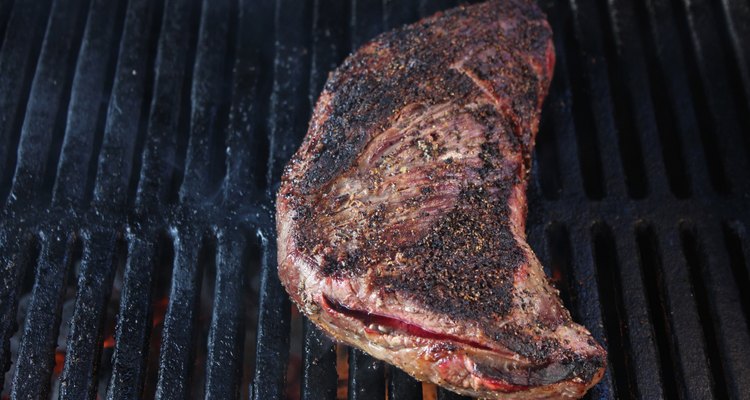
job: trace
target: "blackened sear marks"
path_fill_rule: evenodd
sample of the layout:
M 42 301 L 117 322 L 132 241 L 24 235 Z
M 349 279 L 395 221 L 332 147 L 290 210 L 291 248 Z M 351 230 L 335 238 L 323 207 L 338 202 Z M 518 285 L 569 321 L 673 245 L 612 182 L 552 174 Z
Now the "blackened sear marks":
M 513 277 L 517 268 L 527 262 L 526 255 L 512 234 L 507 207 L 507 190 L 502 190 L 493 185 L 486 187 L 469 187 L 462 191 L 458 205 L 438 222 L 427 236 L 414 246 L 403 250 L 403 256 L 397 256 L 394 264 L 375 280 L 375 286 L 399 293 L 437 312 L 450 315 L 456 319 L 492 323 L 487 318 L 503 317 L 511 309 L 513 294 Z
M 597 372 L 606 366 L 606 357 L 604 354 L 596 355 L 592 357 L 583 357 L 579 354 L 569 351 L 565 351 L 565 358 L 563 362 L 569 362 L 573 364 L 573 367 L 570 376 L 579 378 L 585 381 L 591 381 Z
M 496 142 L 486 142 L 482 144 L 481 149 L 482 150 L 479 156 L 483 163 L 483 167 L 479 171 L 482 177 L 485 178 L 491 173 L 497 169 L 496 163 L 503 158 L 499 150 L 499 144 Z
M 505 344 L 508 348 L 522 356 L 546 366 L 552 363 L 558 364 L 560 368 L 564 369 L 567 375 L 564 379 L 579 378 L 584 381 L 590 381 L 606 364 L 606 354 L 602 353 L 584 356 L 571 350 L 562 344 L 558 338 L 541 338 L 535 335 L 528 335 L 528 327 L 522 327 L 515 323 L 510 323 L 499 326 L 489 327 L 486 331 L 494 340 Z M 530 373 L 528 385 L 537 385 L 542 377 L 538 376 L 533 379 Z
M 540 363 L 531 368 L 525 369 L 518 369 L 509 371 L 495 368 L 488 364 L 476 363 L 476 370 L 480 375 L 507 381 L 512 384 L 531 386 L 543 385 L 576 378 L 586 381 L 591 380 L 598 370 L 605 366 L 604 358 L 597 356 L 593 358 L 584 358 L 570 351 L 563 351 L 561 356 L 549 361 Z M 548 348 L 550 345 L 546 339 L 532 343 L 535 348 Z M 552 345 L 556 348 L 559 349 L 559 345 Z
M 321 264 L 321 270 L 324 276 L 332 276 L 338 278 L 342 278 L 346 274 L 361 274 L 364 267 L 359 252 L 353 252 L 351 253 L 344 253 L 336 255 L 332 254 L 327 254 L 323 256 L 323 261 Z
M 315 154 L 316 159 L 311 165 L 303 181 L 303 191 L 308 192 L 312 188 L 327 182 L 338 173 L 349 166 L 355 160 L 366 140 L 366 134 L 360 130 L 347 137 L 345 134 L 346 131 L 343 123 L 330 123 L 322 137 L 320 151 Z

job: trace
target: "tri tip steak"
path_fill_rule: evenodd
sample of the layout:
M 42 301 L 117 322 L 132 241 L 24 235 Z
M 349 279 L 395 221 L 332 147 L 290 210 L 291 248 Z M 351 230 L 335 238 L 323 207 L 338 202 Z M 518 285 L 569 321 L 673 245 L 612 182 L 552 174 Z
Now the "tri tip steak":
M 538 6 L 527 0 L 498 0 L 453 9 L 379 36 L 351 55 L 329 78 L 315 108 L 306 138 L 286 169 L 277 199 L 279 277 L 299 309 L 331 336 L 401 368 L 418 379 L 436 383 L 461 394 L 498 399 L 582 397 L 604 374 L 606 353 L 585 328 L 573 322 L 525 239 L 526 187 L 540 112 L 553 72 L 554 54 L 550 28 Z

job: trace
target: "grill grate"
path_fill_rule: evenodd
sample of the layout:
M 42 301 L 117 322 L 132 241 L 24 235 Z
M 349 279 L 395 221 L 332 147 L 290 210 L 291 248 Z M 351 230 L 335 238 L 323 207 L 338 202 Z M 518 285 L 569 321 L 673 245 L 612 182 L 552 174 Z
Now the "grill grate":
M 311 108 L 329 72 L 350 52 L 378 33 L 456 4 L 455 0 L 394 1 L 179 0 L 0 0 L 0 202 L 0 354 L 2 398 L 167 398 L 336 399 L 452 399 L 461 397 L 418 382 L 360 352 L 337 346 L 295 312 L 277 278 L 272 199 L 284 164 L 304 135 Z M 750 286 L 750 51 L 750 6 L 744 1 L 673 0 L 541 0 L 554 29 L 558 63 L 540 129 L 530 192 L 529 239 L 575 318 L 610 348 L 608 373 L 588 398 L 744 398 L 750 389 L 750 301 L 744 290 Z

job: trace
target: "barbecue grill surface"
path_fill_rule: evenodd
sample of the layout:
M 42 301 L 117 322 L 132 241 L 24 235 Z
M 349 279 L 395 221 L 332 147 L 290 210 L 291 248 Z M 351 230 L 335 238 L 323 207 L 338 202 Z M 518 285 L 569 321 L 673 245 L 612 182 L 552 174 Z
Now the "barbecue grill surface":
M 338 388 L 352 399 L 417 399 L 434 391 L 358 351 L 340 349 L 294 311 L 277 279 L 272 199 L 284 164 L 303 138 L 311 108 L 330 70 L 375 34 L 456 4 L 453 0 L 381 1 L 206 0 L 202 2 L 134 0 L 0 0 L 0 313 L 0 355 L 2 398 L 172 398 L 334 399 Z M 543 113 L 529 193 L 528 237 L 573 315 L 609 348 L 609 370 L 590 398 L 746 398 L 750 390 L 750 273 L 750 5 L 744 1 L 673 0 L 545 1 L 541 3 L 554 30 L 558 61 L 552 88 Z M 458 397 L 440 389 L 439 400 Z

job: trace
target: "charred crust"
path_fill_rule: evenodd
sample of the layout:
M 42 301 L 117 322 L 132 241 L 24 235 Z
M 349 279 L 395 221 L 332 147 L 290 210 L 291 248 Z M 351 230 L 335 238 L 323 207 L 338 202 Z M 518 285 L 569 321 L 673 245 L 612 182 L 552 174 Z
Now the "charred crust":
M 490 174 L 498 169 L 497 161 L 502 159 L 502 156 L 499 150 L 499 144 L 496 142 L 486 142 L 481 145 L 481 152 L 479 156 L 483 163 L 483 167 L 479 171 L 482 177 L 485 178 Z
M 606 358 L 604 353 L 598 353 L 592 356 L 587 357 L 568 351 L 564 360 L 566 362 L 572 363 L 572 367 L 570 377 L 573 378 L 578 378 L 585 382 L 590 382 L 606 365 Z
M 338 278 L 342 278 L 353 275 L 361 274 L 364 267 L 362 262 L 360 261 L 361 255 L 357 252 L 336 254 L 325 254 L 323 257 L 323 261 L 321 264 L 321 271 L 323 275 Z
M 577 381 L 590 382 L 605 366 L 603 356 L 597 355 L 586 357 L 568 351 L 562 353 L 557 357 L 530 365 L 526 365 L 521 369 L 512 366 L 508 369 L 508 365 L 500 366 L 479 362 L 475 364 L 474 373 L 480 376 L 498 379 L 511 384 L 526 386 L 541 386 L 559 383 L 565 381 Z
M 476 321 L 486 320 L 487 316 L 504 316 L 512 307 L 514 272 L 528 260 L 512 234 L 505 202 L 507 195 L 491 195 L 488 187 L 469 187 L 462 191 L 458 205 L 438 222 L 424 239 L 402 252 L 404 261 L 398 262 L 375 280 L 374 284 L 412 299 L 432 310 L 451 315 L 455 318 Z
M 486 329 L 492 339 L 503 344 L 513 351 L 526 358 L 536 365 L 547 365 L 551 363 L 561 364 L 568 373 L 563 379 L 572 379 L 577 378 L 588 383 L 606 364 L 605 352 L 601 351 L 590 354 L 580 354 L 573 351 L 558 339 L 553 337 L 545 337 L 541 338 L 536 333 L 540 329 L 532 326 L 520 326 L 516 324 L 509 324 L 500 328 L 490 327 Z M 592 339 L 589 344 L 593 347 L 598 346 Z
M 535 363 L 540 363 L 551 358 L 551 356 L 559 352 L 561 345 L 558 341 L 549 338 L 541 339 L 530 334 L 520 327 L 514 324 L 508 324 L 500 328 L 492 327 L 488 327 L 487 331 L 494 340 L 505 344 L 508 348 Z
M 329 181 L 343 170 L 349 167 L 356 158 L 366 140 L 366 135 L 362 130 L 354 132 L 347 137 L 345 133 L 347 129 L 345 121 L 340 118 L 331 117 L 329 121 L 314 154 L 309 168 L 306 172 L 302 181 L 303 193 L 307 193 L 311 190 Z

